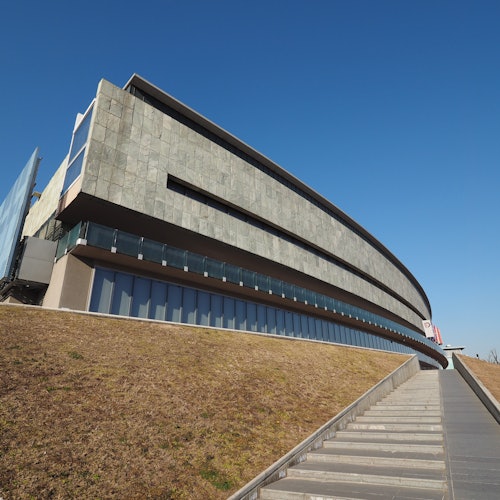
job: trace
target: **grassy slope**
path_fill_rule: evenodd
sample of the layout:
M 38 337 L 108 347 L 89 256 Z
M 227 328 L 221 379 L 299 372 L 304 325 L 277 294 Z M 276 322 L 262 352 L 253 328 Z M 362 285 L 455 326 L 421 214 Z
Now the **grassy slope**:
M 221 331 L 82 315 L 31 308 L 0 306 L 0 498 L 148 498 L 209 499 L 226 498 L 292 448 L 408 358 L 400 355 Z
M 463 355 L 458 355 L 463 362 L 470 370 L 482 383 L 499 402 L 500 400 L 500 365 L 491 363 L 471 357 Z

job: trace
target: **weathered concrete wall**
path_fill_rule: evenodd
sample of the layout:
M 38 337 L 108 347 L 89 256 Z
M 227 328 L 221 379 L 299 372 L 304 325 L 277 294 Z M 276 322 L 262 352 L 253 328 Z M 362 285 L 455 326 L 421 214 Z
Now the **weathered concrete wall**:
M 23 230 L 23 236 L 32 236 L 48 219 L 57 209 L 64 181 L 67 164 L 67 158 L 65 158 L 41 194 L 40 199 L 34 203 L 27 215 Z
M 103 80 L 100 84 L 94 109 L 95 117 L 89 142 L 82 186 L 82 191 L 235 246 L 335 285 L 391 311 L 420 328 L 422 319 L 404 304 L 382 290 L 348 271 L 290 242 L 211 207 L 168 189 L 167 180 L 169 173 L 217 197 L 304 239 L 347 262 L 381 282 L 411 303 L 426 317 L 430 316 L 427 305 L 411 282 L 393 263 L 354 232 L 290 188 L 223 147 L 124 91 Z

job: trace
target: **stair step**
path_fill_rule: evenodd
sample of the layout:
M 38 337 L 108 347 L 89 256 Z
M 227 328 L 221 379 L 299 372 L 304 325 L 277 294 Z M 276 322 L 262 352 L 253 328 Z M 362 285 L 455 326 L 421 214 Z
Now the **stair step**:
M 440 405 L 441 403 L 440 398 L 419 397 L 411 396 L 406 397 L 396 396 L 391 397 L 387 397 L 380 401 L 382 403 L 393 402 L 398 403 L 402 403 L 429 404 Z
M 394 432 L 361 431 L 352 431 L 345 430 L 336 432 L 336 437 L 346 439 L 352 439 L 359 440 L 363 439 L 374 440 L 402 441 L 413 442 L 424 441 L 428 442 L 435 441 L 439 442 L 443 440 L 443 437 L 441 433 L 430 433 Z
M 429 417 L 425 416 L 390 416 L 392 415 L 377 416 L 364 415 L 362 416 L 356 417 L 356 423 L 400 423 L 437 424 L 441 424 L 442 420 L 440 416 Z
M 377 442 L 348 441 L 348 440 L 343 441 L 339 439 L 335 439 L 324 441 L 323 446 L 326 448 L 342 449 L 357 450 L 375 450 L 389 452 L 421 453 L 425 453 L 438 455 L 444 453 L 444 448 L 442 444 L 431 444 L 427 443 L 423 444 L 396 443 L 383 441 Z
M 427 404 L 420 405 L 412 403 L 407 405 L 401 404 L 385 404 L 380 402 L 376 404 L 375 408 L 382 409 L 394 410 L 398 411 L 402 410 L 407 411 L 411 410 L 416 411 L 426 411 L 431 410 L 440 412 L 440 405 L 425 405 Z
M 393 394 L 409 394 L 411 393 L 416 394 L 420 394 L 425 396 L 429 396 L 431 395 L 436 396 L 440 396 L 440 391 L 434 387 L 429 386 L 425 387 L 405 386 L 400 386 L 399 388 L 387 395 L 389 396 Z
M 382 400 L 376 403 L 376 406 L 382 406 L 387 405 L 394 406 L 392 405 L 399 406 L 397 405 L 406 406 L 429 406 L 433 407 L 440 408 L 440 402 L 432 401 L 429 402 L 425 400 L 421 400 L 416 398 L 405 400 L 398 399 Z
M 311 463 L 324 462 L 335 464 L 349 464 L 367 466 L 381 466 L 394 468 L 398 467 L 405 468 L 445 470 L 445 460 L 410 458 L 397 458 L 393 456 L 394 454 L 383 456 L 372 454 L 370 456 L 362 455 L 325 453 L 325 450 L 319 451 L 320 450 L 307 453 L 307 461 Z
M 414 406 L 440 406 L 440 402 L 433 399 L 407 398 L 409 399 L 399 398 L 391 398 L 389 399 L 383 399 L 379 401 L 378 406 L 385 405 L 404 405 L 409 406 L 407 405 Z
M 378 485 L 359 483 L 314 481 L 295 478 L 285 478 L 261 489 L 259 499 L 264 500 L 357 500 L 361 499 L 368 500 L 394 499 L 417 500 L 443 500 L 443 491 L 418 488 L 406 488 L 402 490 L 400 486 Z
M 416 410 L 395 410 L 390 408 L 376 407 L 371 407 L 373 408 L 364 412 L 363 416 L 409 416 L 407 417 L 416 416 L 441 417 L 441 410 L 424 410 L 420 409 Z
M 378 449 L 373 449 L 369 450 L 365 449 L 334 447 L 323 447 L 309 452 L 310 454 L 329 455 L 335 456 L 337 455 L 357 457 L 384 458 L 389 458 L 394 460 L 403 459 L 408 459 L 424 461 L 428 460 L 433 461 L 444 460 L 444 453 L 431 453 L 416 451 L 407 451 L 407 449 L 400 451 L 392 449 L 387 451 Z
M 287 477 L 273 483 L 260 490 L 261 500 L 315 500 L 354 499 L 377 500 L 388 498 L 404 500 L 443 499 L 447 493 L 446 468 L 442 420 L 441 398 L 438 372 L 420 372 L 384 398 L 373 405 L 344 429 L 336 432 L 334 437 L 324 442 L 321 448 L 307 453 L 305 461 L 287 469 Z
M 392 431 L 415 432 L 442 432 L 442 424 L 409 423 L 385 423 L 377 422 L 365 423 L 356 421 L 347 425 L 347 429 L 350 431 L 358 430 L 381 431 Z
M 287 473 L 287 477 L 307 477 L 311 479 L 329 481 L 344 481 L 351 482 L 358 481 L 363 483 L 421 488 L 428 489 L 437 489 L 441 491 L 446 487 L 446 482 L 443 471 L 439 470 L 408 468 L 384 467 L 356 465 L 352 464 L 333 464 L 317 462 L 316 463 L 304 462 L 288 469 Z

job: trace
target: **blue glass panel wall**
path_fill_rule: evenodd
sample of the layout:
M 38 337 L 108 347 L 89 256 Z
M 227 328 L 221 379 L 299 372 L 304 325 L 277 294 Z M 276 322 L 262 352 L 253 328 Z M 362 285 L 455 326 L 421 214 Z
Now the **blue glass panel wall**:
M 192 288 L 104 269 L 96 269 L 90 305 L 91 311 L 186 323 L 273 334 L 292 336 L 356 346 L 380 349 L 410 354 L 417 354 L 422 361 L 438 366 L 434 360 L 404 345 L 340 324 L 304 314 Z
M 10 277 L 14 263 L 16 249 L 21 237 L 21 233 L 30 204 L 36 176 L 40 160 L 38 147 L 37 147 L 17 178 L 13 186 L 0 206 L 0 279 Z

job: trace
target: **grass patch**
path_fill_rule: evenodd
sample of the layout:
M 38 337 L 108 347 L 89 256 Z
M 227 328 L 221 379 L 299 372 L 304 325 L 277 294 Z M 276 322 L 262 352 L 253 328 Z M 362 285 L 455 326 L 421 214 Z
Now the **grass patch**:
M 36 498 L 219 499 L 226 498 L 300 442 L 406 360 L 406 356 L 342 347 L 212 330 L 101 317 L 4 305 L 0 307 L 0 498 Z
M 231 482 L 223 478 L 219 472 L 215 470 L 211 469 L 200 469 L 200 476 L 205 479 L 209 481 L 213 486 L 219 490 L 226 491 L 232 488 Z
M 491 363 L 475 358 L 463 355 L 459 355 L 460 359 L 482 383 L 499 402 L 500 400 L 500 365 Z

